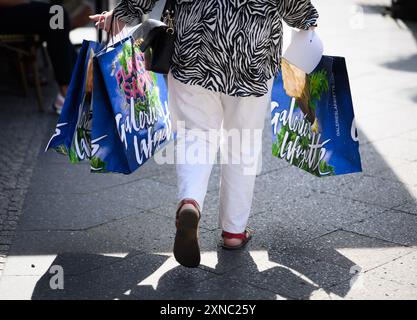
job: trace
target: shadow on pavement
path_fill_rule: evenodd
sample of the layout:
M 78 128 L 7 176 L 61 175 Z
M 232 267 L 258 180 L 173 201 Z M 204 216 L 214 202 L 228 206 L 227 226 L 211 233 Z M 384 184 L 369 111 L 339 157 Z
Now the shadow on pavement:
M 383 66 L 387 67 L 388 68 L 398 70 L 410 72 L 417 72 L 417 54 L 413 54 L 408 57 L 404 58 L 394 61 L 384 63 Z
M 191 270 L 172 264 L 172 269 L 160 275 L 155 284 L 143 283 L 145 279 L 151 277 L 154 272 L 171 258 L 155 254 L 132 252 L 124 258 L 117 258 L 91 254 L 61 254 L 57 256 L 52 265 L 60 265 L 65 271 L 64 290 L 51 290 L 51 282 L 56 283 L 54 275 L 47 273 L 38 281 L 32 295 L 32 299 L 96 299 L 110 300 L 139 299 L 143 300 L 152 299 L 268 299 L 276 300 L 278 291 L 280 299 L 308 298 L 313 291 L 317 290 L 322 280 L 319 276 L 312 279 L 301 278 L 299 274 L 295 274 L 294 270 L 309 273 L 308 266 L 296 262 L 288 263 L 288 257 L 271 257 L 271 261 L 283 263 L 261 272 L 257 271 L 257 266 L 248 251 L 232 252 L 226 252 L 219 249 L 217 265 L 213 269 L 204 267 L 207 275 L 201 277 L 202 269 Z M 247 274 L 267 286 L 275 288 L 272 290 L 256 289 L 237 282 L 238 278 L 246 278 Z M 204 281 L 222 273 L 224 268 L 234 269 L 232 278 L 224 278 L 220 277 L 220 281 Z M 355 264 L 339 254 L 338 260 L 342 260 L 347 269 Z M 341 296 L 349 292 L 349 286 L 339 288 L 336 293 Z M 350 278 L 348 273 L 337 280 L 342 281 Z M 331 255 L 338 255 L 336 251 Z M 96 265 L 96 270 L 91 266 Z
M 410 55 L 406 57 L 393 61 L 384 63 L 383 66 L 391 69 L 410 72 L 417 72 L 417 52 L 415 53 Z M 417 42 L 417 22 L 407 21 L 405 20 L 404 22 L 407 27 L 412 33 L 414 37 L 416 42 Z

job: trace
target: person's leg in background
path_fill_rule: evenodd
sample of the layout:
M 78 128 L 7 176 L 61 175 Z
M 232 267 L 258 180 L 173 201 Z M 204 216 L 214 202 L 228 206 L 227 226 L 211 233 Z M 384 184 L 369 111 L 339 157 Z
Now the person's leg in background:
M 63 100 L 66 95 L 67 88 L 71 79 L 72 71 L 76 61 L 77 55 L 75 48 L 70 41 L 69 34 L 71 28 L 69 18 L 64 10 L 64 29 L 51 29 L 50 24 L 50 20 L 52 16 L 50 12 L 50 4 L 39 2 L 31 2 L 29 3 L 3 8 L 0 11 L 0 29 L 2 33 L 27 34 L 39 34 L 47 43 L 47 47 L 53 68 L 56 81 L 59 87 L 60 93 L 57 98 L 56 105 L 57 109 L 62 108 Z
M 72 72 L 76 61 L 77 55 L 75 48 L 71 43 L 69 35 L 71 28 L 70 20 L 66 11 L 64 10 L 64 29 L 51 29 L 49 26 L 49 21 L 51 18 L 51 14 L 49 13 L 50 5 L 34 2 L 30 4 L 32 7 L 31 9 L 36 11 L 40 16 L 43 21 L 47 20 L 47 29 L 41 30 L 44 25 L 41 21 L 36 27 L 42 32 L 43 31 L 42 35 L 46 42 L 48 51 L 54 71 L 55 78 L 60 88 L 60 92 L 63 98 L 65 98 L 68 85 L 71 79 Z
M 261 161 L 262 141 L 262 132 L 264 128 L 266 114 L 269 109 L 273 79 L 268 80 L 269 93 L 261 97 L 235 97 L 224 95 L 221 96 L 224 112 L 223 132 L 224 136 L 221 143 L 221 155 L 222 159 L 221 171 L 220 202 L 219 223 L 222 230 L 232 234 L 240 234 L 245 232 L 251 209 L 256 175 L 259 170 L 258 161 Z M 239 245 L 242 239 L 228 239 L 223 239 L 231 246 Z M 238 132 L 240 137 L 240 141 L 233 141 L 233 131 Z

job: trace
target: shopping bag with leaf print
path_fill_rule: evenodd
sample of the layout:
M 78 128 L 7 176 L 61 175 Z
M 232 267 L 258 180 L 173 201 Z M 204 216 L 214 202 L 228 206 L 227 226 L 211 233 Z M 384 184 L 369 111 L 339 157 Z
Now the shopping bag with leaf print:
M 323 56 L 319 64 L 312 73 L 307 74 L 284 59 L 282 63 L 282 71 L 274 82 L 271 107 L 273 143 L 272 148 L 272 154 L 276 157 L 286 160 L 291 164 L 319 177 L 337 175 L 358 172 L 362 171 L 357 132 L 355 124 L 353 107 L 345 59 L 341 57 Z
M 84 41 L 81 48 L 73 71 L 72 76 L 63 108 L 54 132 L 45 150 L 54 149 L 60 153 L 69 156 L 71 163 L 77 163 L 91 157 L 91 140 L 92 118 L 92 103 L 93 81 L 93 62 L 94 54 L 103 48 L 101 44 L 91 41 Z
M 120 140 L 117 135 L 114 119 L 111 115 L 111 107 L 110 102 L 106 95 L 106 89 L 98 71 L 94 57 L 99 52 L 105 47 L 93 41 L 84 41 L 80 50 L 76 65 L 73 72 L 66 99 L 54 133 L 46 149 L 54 149 L 60 153 L 69 156 L 70 163 L 78 163 L 84 160 L 90 160 L 91 172 L 109 172 L 126 173 L 130 172 L 126 163 L 126 159 L 122 150 Z M 104 157 L 107 163 L 102 161 L 103 154 L 112 156 Z
M 100 117 L 97 121 L 105 124 L 109 122 L 110 116 L 113 120 L 114 128 L 122 147 L 117 149 L 117 153 L 122 152 L 126 161 L 124 173 L 131 173 L 148 161 L 155 153 L 159 151 L 170 141 L 174 139 L 167 102 L 167 90 L 163 76 L 146 70 L 145 66 L 144 55 L 135 44 L 133 38 L 127 37 L 96 56 L 97 62 L 106 91 L 106 97 L 110 102 L 111 110 L 104 115 L 101 111 L 94 115 L 93 130 L 94 132 L 96 125 L 96 116 Z M 105 165 L 112 158 L 111 147 L 106 148 L 105 139 L 100 145 L 102 154 L 100 158 Z M 97 139 L 103 136 L 99 132 L 93 139 Z
M 92 110 L 93 111 L 91 137 L 91 156 L 90 161 L 91 171 L 95 173 L 104 173 L 108 172 L 128 174 L 131 173 L 123 148 L 123 145 L 118 134 L 110 100 L 107 91 L 97 60 L 95 58 L 94 63 L 94 78 Z

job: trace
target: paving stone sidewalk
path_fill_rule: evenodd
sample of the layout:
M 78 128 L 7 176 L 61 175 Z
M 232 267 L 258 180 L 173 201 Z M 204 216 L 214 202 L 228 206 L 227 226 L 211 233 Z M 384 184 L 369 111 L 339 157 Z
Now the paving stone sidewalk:
M 0 184 L 0 255 L 8 255 L 0 280 L 0 299 L 417 299 L 417 121 L 417 24 L 398 21 L 382 16 L 383 6 L 390 1 L 352 0 L 339 1 L 321 0 L 314 2 L 321 13 L 319 30 L 328 54 L 346 56 L 348 64 L 357 122 L 359 128 L 364 172 L 360 174 L 318 179 L 270 156 L 271 139 L 269 130 L 265 131 L 263 172 L 257 179 L 254 203 L 250 224 L 257 232 L 249 246 L 241 252 L 226 252 L 218 247 L 219 233 L 217 226 L 219 168 L 215 167 L 210 183 L 201 229 L 202 262 L 200 267 L 192 270 L 179 266 L 172 257 L 172 246 L 175 229 L 173 217 L 176 200 L 175 174 L 173 165 L 159 166 L 152 162 L 133 175 L 91 175 L 87 164 L 70 165 L 65 158 L 53 153 L 43 153 L 43 148 L 53 130 L 56 119 L 53 115 L 37 115 L 32 101 L 1 95 L 0 110 L 2 132 Z M 64 271 L 64 290 L 51 290 L 51 280 L 58 267 Z M 26 135 L 18 130 L 23 128 L 32 134 Z M 0 270 L 5 260 L 0 257 Z
M 3 269 L 6 257 L 13 239 L 23 207 L 24 200 L 28 190 L 33 172 L 37 162 L 39 151 L 43 146 L 44 138 L 50 131 L 51 126 L 56 122 L 56 117 L 51 114 L 45 115 L 34 112 L 35 108 L 28 98 L 21 98 L 14 96 L 2 96 L 0 102 L 0 125 L 1 129 L 0 150 L 0 238 L 0 275 Z M 46 98 L 52 93 L 48 87 L 45 91 Z

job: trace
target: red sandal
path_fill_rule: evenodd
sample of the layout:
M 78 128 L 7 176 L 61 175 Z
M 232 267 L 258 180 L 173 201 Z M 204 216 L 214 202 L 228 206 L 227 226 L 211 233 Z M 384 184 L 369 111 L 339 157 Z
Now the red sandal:
M 233 239 L 242 239 L 242 240 L 241 244 L 234 246 L 230 246 L 226 245 L 223 240 L 222 246 L 224 249 L 231 250 L 237 250 L 243 248 L 252 238 L 253 233 L 254 233 L 252 229 L 248 228 L 247 227 L 245 231 L 244 232 L 236 234 L 227 232 L 226 231 L 222 231 L 222 238 Z
M 183 266 L 193 268 L 197 267 L 200 263 L 200 250 L 198 240 L 199 221 L 201 216 L 199 205 L 194 199 L 183 199 L 179 204 L 176 213 L 176 228 L 177 228 L 173 250 L 175 259 Z M 194 206 L 194 209 L 188 209 L 180 210 L 186 204 L 190 204 Z

